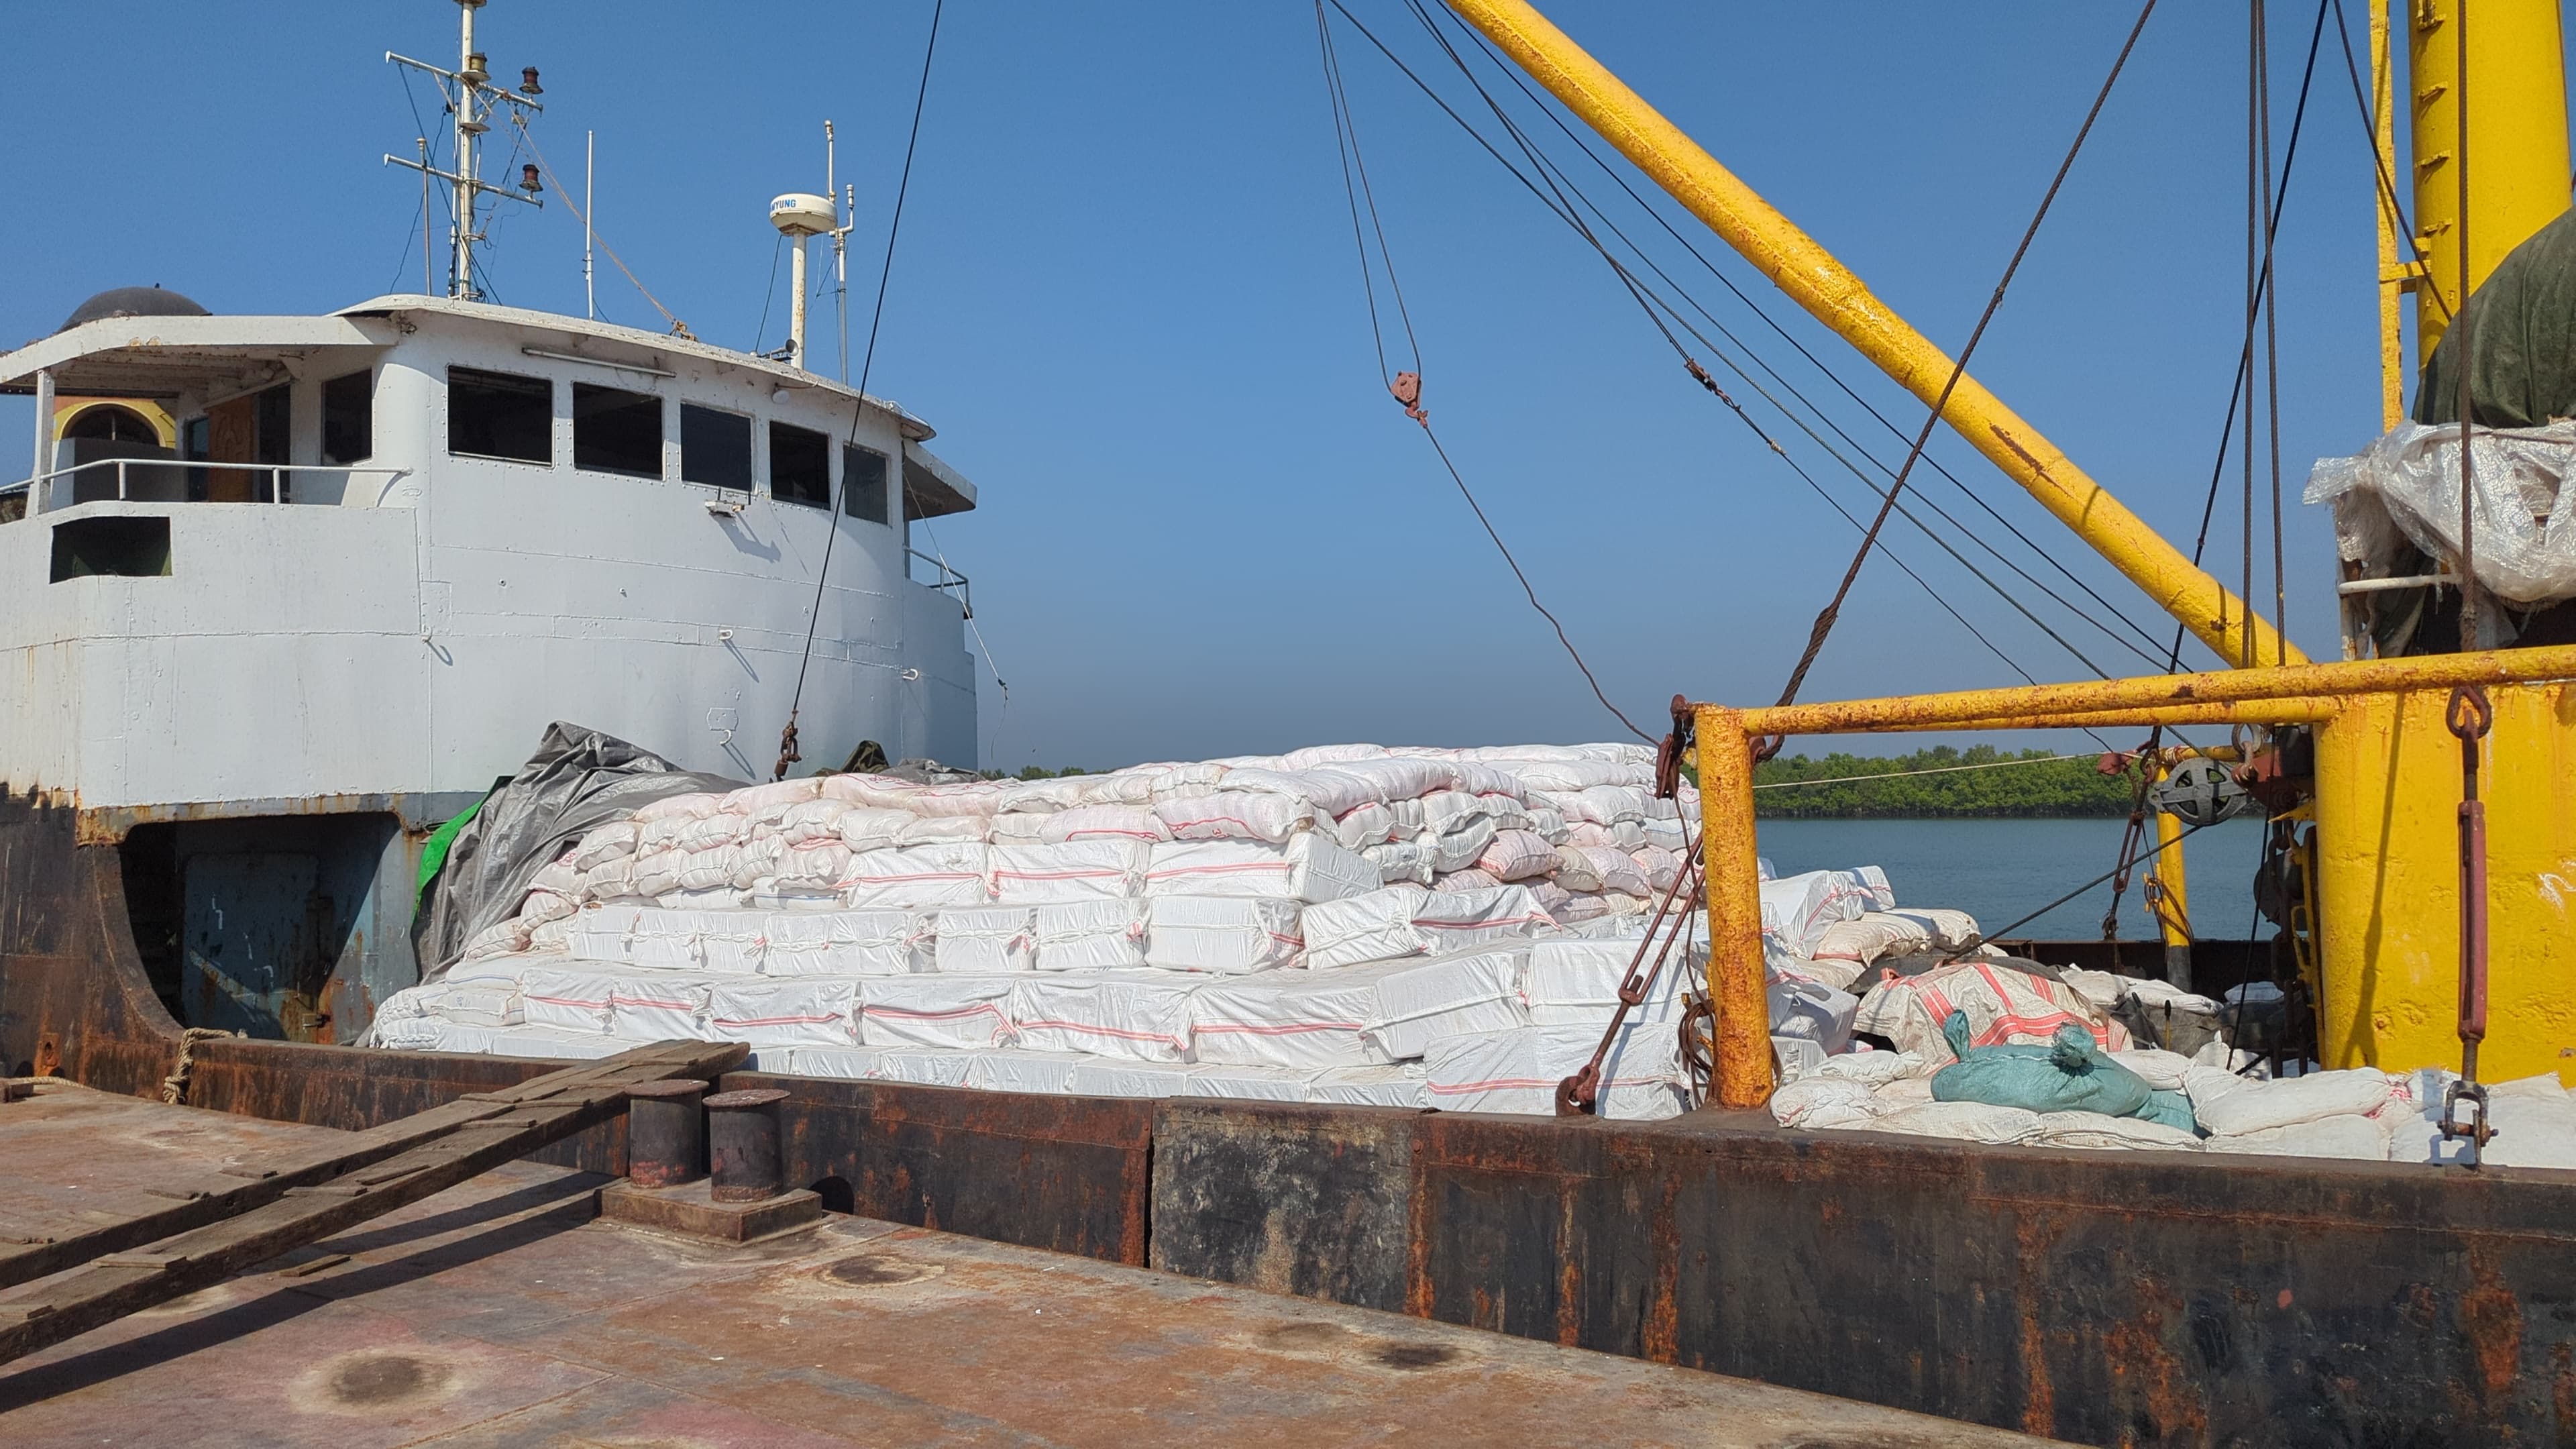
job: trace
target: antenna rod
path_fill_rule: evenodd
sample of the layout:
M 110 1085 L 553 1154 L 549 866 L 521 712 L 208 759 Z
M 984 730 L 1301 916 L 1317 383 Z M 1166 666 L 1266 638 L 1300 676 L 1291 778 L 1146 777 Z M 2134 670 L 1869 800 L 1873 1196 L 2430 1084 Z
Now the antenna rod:
M 449 296 L 469 300 L 475 297 L 471 274 L 478 147 L 475 140 L 481 126 L 477 118 L 478 65 L 474 47 L 474 16 L 485 0 L 460 0 L 460 59 L 455 127 L 454 217 L 452 223 L 452 267 Z
M 586 131 L 585 164 L 584 237 L 583 269 L 587 316 L 594 321 L 597 317 L 593 266 L 595 150 L 595 131 Z
M 432 242 L 433 222 L 430 210 L 432 176 L 426 137 L 416 137 L 422 181 L 421 237 L 423 245 L 423 296 L 431 295 L 434 287 L 433 247 Z

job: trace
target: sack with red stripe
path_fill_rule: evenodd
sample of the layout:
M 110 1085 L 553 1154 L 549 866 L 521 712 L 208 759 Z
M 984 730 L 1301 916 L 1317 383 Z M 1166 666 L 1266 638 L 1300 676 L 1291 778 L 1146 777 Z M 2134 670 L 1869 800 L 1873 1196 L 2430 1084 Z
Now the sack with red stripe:
M 1955 1057 L 1940 1025 L 1955 1010 L 1966 1016 L 1972 1047 L 2048 1043 L 2062 1024 L 2080 1025 L 2104 1051 L 2128 1051 L 2131 1039 L 2125 1027 L 2108 1017 L 2071 987 L 1991 962 L 1972 960 L 1879 984 L 1863 998 L 1853 1023 L 1854 1030 L 1886 1038 L 1900 1051 L 1913 1051 L 1932 1064 L 1948 1063 Z

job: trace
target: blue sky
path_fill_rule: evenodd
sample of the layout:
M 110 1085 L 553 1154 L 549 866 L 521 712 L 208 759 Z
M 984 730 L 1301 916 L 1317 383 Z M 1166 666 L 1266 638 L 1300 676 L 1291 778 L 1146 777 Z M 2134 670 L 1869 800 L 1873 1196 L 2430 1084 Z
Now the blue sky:
M 1345 739 L 1464 742 L 1616 735 L 1376 374 L 1308 5 L 958 2 L 948 8 L 872 386 L 938 426 L 936 449 L 980 484 L 984 507 L 938 528 L 937 545 L 969 576 L 1009 703 L 985 680 L 986 765 L 1108 765 Z M 1616 701 L 1648 727 L 1672 693 L 1756 703 L 1775 695 L 1855 542 L 1854 531 L 1688 378 L 1599 261 L 1358 36 L 1339 30 L 1344 73 L 1422 350 L 1439 435 Z M 0 340 L 38 337 L 94 289 L 157 281 L 223 311 L 321 311 L 420 282 L 416 179 L 378 162 L 417 131 L 387 48 L 452 61 L 453 6 L 405 4 L 123 7 L 112 105 L 95 67 L 36 63 L 94 43 L 76 6 L 16 16 L 0 186 L 47 219 L 0 230 Z M 2135 12 L 2125 6 L 1709 5 L 1550 0 L 1548 13 L 1947 348 L 1964 339 Z M 821 121 L 839 122 L 842 175 L 860 187 L 852 309 L 865 318 L 931 6 L 494 3 L 480 21 L 496 73 L 543 68 L 542 146 L 567 180 L 597 131 L 600 230 L 663 301 L 710 341 L 752 344 L 774 255 L 766 199 L 821 183 Z M 2148 520 L 2188 547 L 2210 472 L 2236 351 L 2244 273 L 2245 47 L 2241 6 L 2162 4 L 1974 365 L 1975 373 Z M 2377 430 L 2370 163 L 2330 21 L 2280 241 L 2281 430 L 2293 636 L 2314 655 L 2335 654 L 2327 521 L 2295 500 L 2313 458 L 2359 449 Z M 1883 558 L 1867 571 L 1804 694 L 1815 699 L 2018 681 Z M 501 301 L 578 313 L 580 227 L 566 208 L 505 217 L 487 259 Z M 2039 680 L 2086 677 L 2083 667 L 1901 523 L 1895 550 Z M 2171 628 L 2010 484 L 1945 433 L 1933 455 L 2159 639 Z M 1668 241 L 1655 257 L 1882 458 L 1903 450 Z M 1921 411 L 1669 206 L 1666 212 L 1732 279 L 1910 434 Z M 1473 99 L 1398 0 L 1346 3 L 1458 105 Z M 2274 6 L 2275 144 L 2283 148 L 2313 9 Z M 1855 512 L 1865 495 L 1809 441 L 1758 405 L 1758 420 Z M 2144 666 L 2019 585 L 2024 601 L 2113 673 Z M 1631 232 L 1653 225 L 1555 137 L 1552 148 Z M 2238 474 L 2230 463 L 2211 554 L 2236 576 Z M 605 316 L 655 326 L 652 309 L 602 260 Z M 0 457 L 25 456 L 28 406 L 0 405 Z M 1926 479 L 1933 501 L 1974 513 L 1948 484 Z

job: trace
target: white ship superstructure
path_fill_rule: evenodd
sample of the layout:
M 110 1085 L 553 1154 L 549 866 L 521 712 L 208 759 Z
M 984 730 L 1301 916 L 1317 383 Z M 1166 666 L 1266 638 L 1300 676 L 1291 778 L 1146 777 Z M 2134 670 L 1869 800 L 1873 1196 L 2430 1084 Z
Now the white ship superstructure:
M 770 220 L 796 243 L 799 300 L 790 346 L 774 355 L 476 299 L 478 209 L 514 194 L 476 177 L 478 138 L 492 116 L 535 110 L 533 69 L 517 95 L 491 86 L 465 0 L 462 62 L 436 75 L 458 120 L 455 159 L 418 168 L 455 189 L 449 296 L 390 294 L 323 316 L 218 315 L 157 286 L 101 292 L 54 333 L 0 357 L 0 390 L 36 397 L 36 446 L 25 478 L 0 471 L 0 788 L 79 810 L 83 838 L 125 846 L 128 906 L 149 967 L 182 1021 L 344 1041 L 364 1030 L 372 1002 L 411 982 L 411 887 L 423 837 L 519 766 L 555 720 L 620 736 L 685 767 L 747 780 L 769 778 L 793 709 L 803 772 L 839 767 L 870 741 L 887 757 L 976 764 L 975 664 L 964 648 L 967 580 L 911 544 L 915 522 L 975 507 L 975 488 L 925 448 L 934 431 L 902 408 L 802 367 L 805 243 L 849 230 L 827 196 L 785 195 Z

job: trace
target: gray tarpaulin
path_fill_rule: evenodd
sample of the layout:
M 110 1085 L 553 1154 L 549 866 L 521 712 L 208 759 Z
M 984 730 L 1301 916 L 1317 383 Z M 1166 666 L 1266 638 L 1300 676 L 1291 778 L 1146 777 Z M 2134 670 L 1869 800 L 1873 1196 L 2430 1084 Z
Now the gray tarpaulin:
M 454 839 L 444 864 L 419 903 L 411 935 L 423 982 L 439 978 L 478 933 L 516 914 L 536 873 L 594 827 L 620 819 L 647 803 L 679 794 L 739 789 L 745 782 L 683 770 L 645 750 L 600 731 L 558 721 L 550 725 L 541 745 L 514 777 L 496 789 Z

